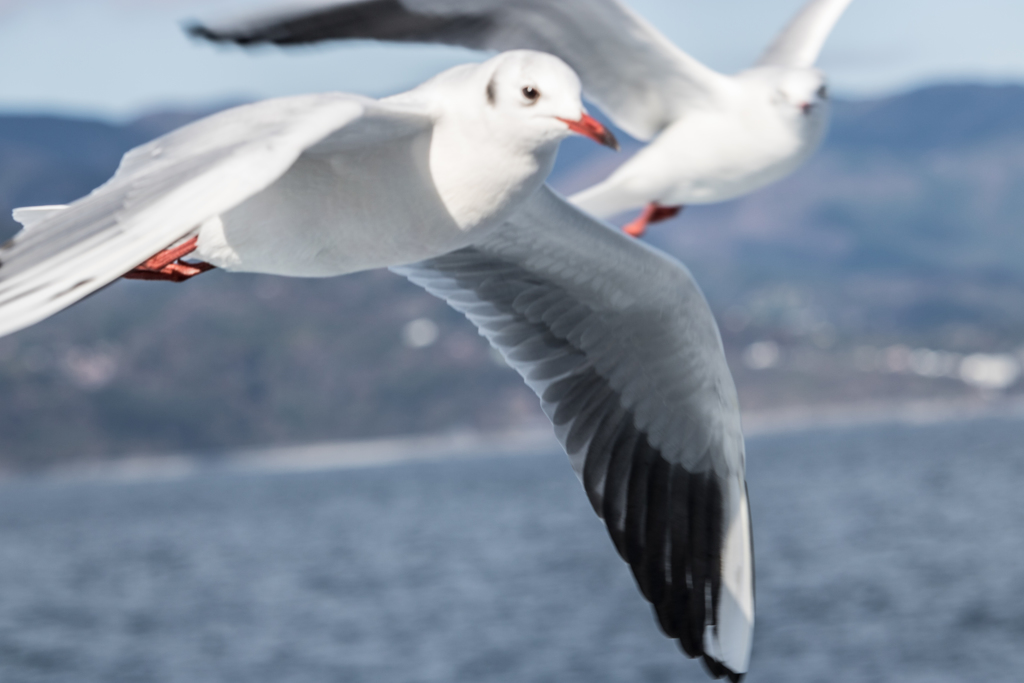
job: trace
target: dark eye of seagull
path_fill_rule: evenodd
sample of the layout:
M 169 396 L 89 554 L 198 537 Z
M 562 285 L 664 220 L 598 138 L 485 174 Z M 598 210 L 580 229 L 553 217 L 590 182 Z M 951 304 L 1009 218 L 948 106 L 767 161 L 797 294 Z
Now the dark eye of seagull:
M 525 98 L 532 103 L 537 101 L 540 97 L 540 93 L 537 89 L 532 86 L 527 86 L 522 89 L 522 92 Z
M 818 89 L 817 94 L 818 98 L 824 100 L 828 99 L 828 89 L 826 85 L 823 85 Z

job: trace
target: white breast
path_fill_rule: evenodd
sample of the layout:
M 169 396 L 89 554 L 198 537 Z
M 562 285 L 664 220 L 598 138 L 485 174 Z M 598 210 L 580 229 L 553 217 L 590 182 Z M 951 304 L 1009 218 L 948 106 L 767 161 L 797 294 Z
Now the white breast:
M 509 144 L 509 138 L 489 129 L 485 122 L 477 118 L 470 120 L 452 117 L 435 126 L 431 170 L 438 192 L 453 219 L 464 231 L 474 231 L 506 220 L 515 208 L 538 189 L 552 170 L 557 152 L 557 142 L 537 148 L 521 149 Z M 469 129 L 475 130 L 477 134 L 467 135 Z
M 787 175 L 804 160 L 803 150 L 808 143 L 795 128 L 769 111 L 748 111 L 740 110 L 727 116 L 698 113 L 691 117 L 687 117 L 665 131 L 658 141 L 648 149 L 667 158 L 659 165 L 666 176 L 674 179 L 669 194 L 661 199 L 667 205 L 719 202 L 742 195 L 769 184 Z

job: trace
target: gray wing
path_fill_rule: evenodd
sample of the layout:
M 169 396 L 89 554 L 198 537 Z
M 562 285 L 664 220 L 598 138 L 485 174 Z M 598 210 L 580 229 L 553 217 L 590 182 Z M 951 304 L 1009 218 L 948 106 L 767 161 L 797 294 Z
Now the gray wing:
M 757 65 L 808 68 L 814 65 L 828 37 L 852 0 L 810 0 L 792 20 L 760 59 Z
M 223 112 L 192 124 L 127 153 L 112 180 L 67 207 L 39 207 L 15 212 L 27 227 L 0 248 L 0 337 L 42 320 L 98 290 L 157 253 L 196 231 L 203 223 L 233 207 L 275 182 L 306 149 L 325 144 L 336 145 L 347 130 L 363 144 L 388 127 L 392 135 L 429 122 L 401 112 L 392 114 L 384 106 L 366 98 L 339 94 L 310 96 L 271 100 Z
M 431 42 L 494 50 L 534 49 L 558 55 L 579 73 L 588 97 L 607 112 L 618 125 L 636 138 L 648 141 L 691 107 L 715 96 L 724 78 L 684 53 L 644 20 L 616 0 L 321 0 L 311 3 L 285 5 L 261 15 L 190 27 L 191 34 L 208 39 L 247 45 L 265 43 L 292 45 L 330 40 L 367 38 L 390 41 Z
M 752 547 L 744 474 L 745 460 L 737 399 L 714 318 L 693 278 L 681 264 L 590 219 L 545 188 L 501 230 L 476 246 L 412 266 L 394 269 L 464 313 L 538 395 L 598 515 L 602 517 L 621 556 L 630 564 L 643 595 L 653 604 L 662 628 L 692 657 L 703 656 L 713 673 L 738 678 L 747 671 L 754 618 Z

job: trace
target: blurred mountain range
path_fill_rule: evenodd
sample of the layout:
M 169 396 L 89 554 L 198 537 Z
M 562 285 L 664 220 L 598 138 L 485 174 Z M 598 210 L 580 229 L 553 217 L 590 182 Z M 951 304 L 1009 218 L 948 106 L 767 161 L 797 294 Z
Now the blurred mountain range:
M 822 150 L 806 167 L 784 182 L 733 203 L 687 209 L 679 219 L 653 228 L 649 240 L 684 260 L 703 286 L 720 321 L 745 408 L 753 410 L 924 398 L 965 398 L 1018 393 L 1024 330 L 1024 86 L 953 85 L 929 88 L 882 100 L 834 103 L 834 126 Z M 535 399 L 461 317 L 394 275 L 376 272 L 330 280 L 300 280 L 212 273 L 183 285 L 122 281 L 33 329 L 0 340 L 0 468 L 35 469 L 74 459 L 181 450 L 215 453 L 225 448 L 464 429 L 501 429 L 541 420 Z M 124 151 L 207 112 L 162 112 L 124 125 L 44 116 L 0 116 L 0 238 L 14 233 L 11 207 L 72 201 L 109 178 Z M 639 145 L 630 142 L 618 156 L 582 140 L 566 141 L 552 183 L 567 193 L 601 179 Z

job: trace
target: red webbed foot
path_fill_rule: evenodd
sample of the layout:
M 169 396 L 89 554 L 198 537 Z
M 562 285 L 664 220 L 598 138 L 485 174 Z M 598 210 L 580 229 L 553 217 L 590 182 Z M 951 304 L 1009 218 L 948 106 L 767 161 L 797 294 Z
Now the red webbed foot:
M 198 237 L 194 237 L 174 248 L 161 251 L 136 268 L 122 276 L 126 279 L 156 281 L 183 282 L 195 276 L 216 268 L 212 265 L 204 262 L 190 263 L 179 260 L 196 250 Z
M 686 207 L 682 206 L 668 207 L 652 202 L 647 206 L 639 217 L 624 227 L 623 230 L 626 234 L 636 238 L 642 237 L 645 233 L 649 225 L 676 217 Z

